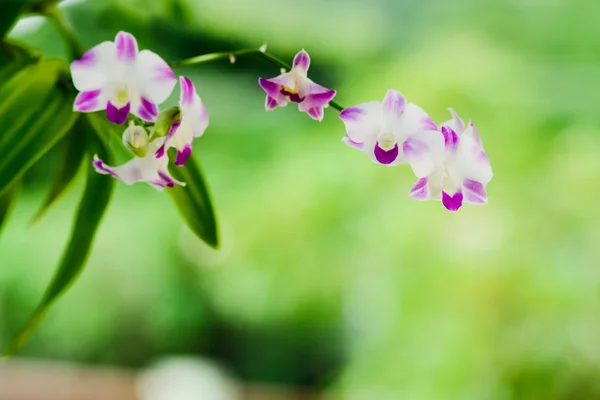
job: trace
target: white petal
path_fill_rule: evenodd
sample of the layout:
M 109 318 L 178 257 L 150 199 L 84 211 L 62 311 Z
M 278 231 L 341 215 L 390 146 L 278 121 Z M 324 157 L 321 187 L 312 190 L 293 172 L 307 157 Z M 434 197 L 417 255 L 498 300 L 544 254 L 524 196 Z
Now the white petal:
M 425 131 L 411 136 L 403 143 L 402 148 L 404 155 L 408 161 L 414 173 L 419 179 L 430 175 L 436 167 L 443 164 L 445 155 L 444 146 L 444 139 L 442 135 L 439 131 Z
M 452 115 L 452 119 L 448 120 L 441 124 L 443 126 L 449 127 L 450 128 L 455 132 L 460 135 L 465 129 L 465 125 L 463 120 L 457 114 L 454 109 L 450 108 L 449 109 L 449 110 Z
M 410 136 L 417 134 L 426 130 L 435 130 L 436 126 L 427 113 L 414 103 L 408 103 L 405 107 L 402 116 L 391 128 L 395 137 L 398 142 L 402 143 Z
M 340 113 L 339 117 L 345 124 L 347 134 L 351 140 L 357 143 L 364 143 L 369 139 L 373 139 L 373 144 L 376 137 L 383 128 L 383 119 L 382 104 L 377 101 L 371 101 L 347 108 Z
M 110 81 L 114 79 L 115 75 L 124 72 L 118 68 L 112 68 L 117 64 L 116 57 L 116 48 L 115 43 L 107 41 L 97 45 L 85 53 L 81 59 L 73 61 L 70 66 L 74 86 L 79 91 L 86 91 L 98 89 L 106 87 Z
M 460 136 L 460 140 L 455 159 L 456 167 L 457 172 L 464 178 L 480 182 L 484 185 L 488 183 L 492 178 L 493 174 L 489 160 L 474 136 L 469 134 L 464 134 Z
M 172 70 L 164 60 L 157 54 L 148 50 L 142 50 L 137 56 L 134 79 L 136 80 L 136 85 L 141 96 L 146 98 L 152 102 L 158 104 L 162 103 L 170 96 L 177 81 Z

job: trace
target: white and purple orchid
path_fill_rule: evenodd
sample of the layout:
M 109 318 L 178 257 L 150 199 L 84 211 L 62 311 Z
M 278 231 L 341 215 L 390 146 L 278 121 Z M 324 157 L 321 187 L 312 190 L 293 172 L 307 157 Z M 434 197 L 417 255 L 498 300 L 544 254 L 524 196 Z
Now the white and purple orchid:
M 428 114 L 414 103 L 407 103 L 403 95 L 395 90 L 389 88 L 382 102 L 374 101 L 364 103 L 344 109 L 339 116 L 346 126 L 346 132 L 343 141 L 350 146 L 358 149 L 370 156 L 372 160 L 383 165 L 394 165 L 410 163 L 418 176 L 430 168 L 430 162 L 427 156 L 429 147 L 435 146 L 435 142 L 439 140 L 439 133 L 432 133 L 437 127 Z
M 176 185 L 185 185 L 185 183 L 175 180 L 170 174 L 168 170 L 169 159 L 167 153 L 158 159 L 155 155 L 156 150 L 162 145 L 163 139 L 155 139 L 147 145 L 147 153 L 142 157 L 137 156 L 119 167 L 112 167 L 105 164 L 98 156 L 94 156 L 93 165 L 98 173 L 103 174 L 111 175 L 128 185 L 131 185 L 136 182 L 145 182 L 161 192 L 166 187 L 173 187 Z
M 417 200 L 441 200 L 444 206 L 451 211 L 457 211 L 464 202 L 475 204 L 487 204 L 486 184 L 492 179 L 493 174 L 489 160 L 485 153 L 479 133 L 471 121 L 466 127 L 464 121 L 450 108 L 453 118 L 442 124 L 439 144 L 430 148 L 428 156 L 434 167 L 424 176 L 417 175 L 419 179 L 410 191 L 410 196 Z
M 310 64 L 310 56 L 305 50 L 301 50 L 294 58 L 291 70 L 271 79 L 259 78 L 259 85 L 267 93 L 265 107 L 267 111 L 286 106 L 290 102 L 297 103 L 299 111 L 306 112 L 313 120 L 322 121 L 324 114 L 324 109 L 335 96 L 337 91 L 326 88 L 315 83 L 307 77 L 308 71 Z
M 195 89 L 194 85 L 187 77 L 180 76 L 180 108 L 181 112 L 180 119 L 172 124 L 163 146 L 160 147 L 156 153 L 156 157 L 161 158 L 169 147 L 175 147 L 177 150 L 177 156 L 175 162 L 175 166 L 183 166 L 191 153 L 193 141 L 204 134 L 209 122 L 208 112 Z
M 157 119 L 158 113 L 158 105 L 167 99 L 176 84 L 176 79 L 172 70 L 166 62 L 155 53 L 148 50 L 138 51 L 137 41 L 133 35 L 125 32 L 118 32 L 114 42 L 106 41 L 97 45 L 85 53 L 81 59 L 73 61 L 71 65 L 71 70 L 74 86 L 80 92 L 75 100 L 74 110 L 81 112 L 93 112 L 106 109 L 107 119 L 116 124 L 122 124 L 126 121 L 130 112 L 143 120 L 151 122 Z

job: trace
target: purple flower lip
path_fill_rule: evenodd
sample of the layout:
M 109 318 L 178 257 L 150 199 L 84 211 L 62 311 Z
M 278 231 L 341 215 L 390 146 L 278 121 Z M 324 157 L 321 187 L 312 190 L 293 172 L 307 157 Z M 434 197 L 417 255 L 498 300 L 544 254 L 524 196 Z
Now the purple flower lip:
M 294 102 L 295 103 L 301 103 L 303 100 L 304 102 L 305 97 L 303 97 L 301 98 L 297 93 L 293 93 L 288 91 L 283 88 L 280 91 L 280 93 L 288 97 L 290 101 Z

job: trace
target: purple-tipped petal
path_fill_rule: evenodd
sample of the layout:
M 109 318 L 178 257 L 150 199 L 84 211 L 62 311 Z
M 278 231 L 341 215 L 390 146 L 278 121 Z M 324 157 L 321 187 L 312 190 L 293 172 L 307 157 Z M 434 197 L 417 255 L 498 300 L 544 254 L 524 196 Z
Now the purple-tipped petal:
M 310 56 L 304 49 L 295 55 L 293 62 L 293 67 L 294 69 L 298 69 L 306 73 L 308 71 L 310 64 Z
M 360 118 L 366 114 L 366 112 L 363 108 L 355 106 L 347 108 L 346 108 L 341 111 L 339 115 L 339 118 L 344 121 L 350 121 L 355 122 L 359 120 Z
M 183 149 L 179 151 L 178 150 L 177 156 L 175 162 L 175 166 L 183 166 L 191 154 L 192 149 L 190 145 L 185 145 Z
M 169 175 L 162 171 L 158 171 L 158 175 L 163 182 L 165 184 L 163 185 L 169 187 L 173 187 L 175 186 L 175 182 Z
M 397 158 L 399 154 L 399 148 L 397 143 L 393 148 L 389 150 L 385 150 L 380 147 L 378 141 L 375 145 L 374 152 L 375 157 L 379 163 L 386 165 L 393 163 Z
M 180 80 L 181 94 L 180 101 L 181 106 L 188 106 L 192 104 L 194 100 L 195 93 L 195 89 L 193 83 L 187 78 L 181 75 Z
M 364 146 L 364 143 L 361 143 L 353 141 L 348 135 L 345 135 L 341 140 L 349 146 L 360 150 L 363 150 Z
M 166 62 L 158 55 L 148 50 L 142 50 L 137 54 L 134 72 L 138 86 L 138 90 L 151 102 L 157 104 L 163 103 L 172 93 L 177 81 L 172 70 Z
M 173 134 L 174 135 L 181 124 L 181 120 L 180 120 L 172 123 L 172 124 L 167 135 L 167 138 L 172 138 Z
M 441 131 L 444 138 L 445 147 L 446 151 L 451 152 L 452 152 L 456 151 L 459 142 L 459 138 L 456 132 L 452 129 L 448 127 L 444 126 L 443 125 Z
M 313 120 L 322 121 L 324 115 L 323 108 L 321 107 L 314 107 L 307 110 L 307 113 Z
M 311 107 L 322 107 L 328 104 L 334 98 L 336 94 L 336 90 L 329 90 L 319 93 L 314 93 L 307 96 L 307 102 L 309 102 Z
M 450 128 L 453 128 L 456 132 L 461 133 L 465 130 L 465 125 L 463 121 L 458 115 L 453 108 L 449 108 L 449 110 L 452 116 L 452 120 L 453 126 Z
M 445 192 L 442 192 L 442 202 L 445 207 L 450 211 L 456 211 L 462 206 L 463 200 L 463 194 L 459 191 L 452 196 L 451 196 Z
M 402 144 L 402 149 L 405 156 L 410 159 L 418 158 L 423 156 L 428 150 L 427 145 L 416 137 L 410 137 Z
M 465 201 L 474 204 L 486 204 L 488 200 L 486 191 L 484 185 L 481 183 L 473 180 L 465 179 L 463 183 L 463 187 L 465 192 Z
M 109 121 L 115 124 L 122 124 L 126 122 L 130 111 L 130 103 L 128 103 L 123 107 L 119 109 L 116 107 L 109 101 L 107 104 L 106 111 L 107 117 Z
M 421 128 L 426 131 L 429 130 L 437 130 L 437 126 L 433 120 L 427 115 L 428 116 L 423 117 L 423 118 L 420 123 L 421 124 Z
M 280 85 L 271 79 L 259 78 L 259 84 L 269 97 L 276 99 L 280 93 L 281 88 Z
M 97 111 L 99 107 L 103 108 L 98 101 L 102 92 L 101 88 L 96 90 L 80 92 L 77 96 L 74 103 L 74 111 L 83 112 L 88 112 Z
M 121 31 L 117 35 L 115 40 L 116 48 L 117 59 L 121 61 L 127 62 L 131 62 L 135 61 L 138 51 L 138 47 L 137 42 L 134 36 L 129 33 Z
M 71 67 L 82 68 L 90 68 L 95 66 L 97 61 L 97 57 L 95 54 L 94 49 L 89 50 L 83 54 L 81 58 L 72 62 Z
M 269 111 L 275 109 L 278 105 L 277 101 L 269 96 L 266 96 L 265 107 L 266 110 Z
M 155 153 L 155 158 L 159 159 L 165 156 L 166 152 L 166 147 L 164 143 L 163 145 L 161 145 Z
M 118 178 L 118 175 L 114 172 L 112 168 L 108 167 L 101 159 L 99 159 L 97 155 L 94 155 L 93 162 L 93 166 L 96 170 L 98 173 L 103 174 L 111 175 L 116 178 Z
M 425 177 L 417 180 L 416 184 L 412 187 L 409 193 L 410 197 L 416 200 L 427 200 L 431 197 L 428 186 L 428 178 Z
M 155 121 L 158 115 L 158 109 L 157 105 L 146 99 L 147 98 L 142 97 L 140 107 L 138 108 L 137 115 L 144 120 L 151 122 Z
M 404 96 L 399 92 L 390 88 L 386 93 L 386 94 L 383 100 L 383 108 L 385 113 L 388 113 L 398 118 L 402 116 L 404 109 L 406 105 L 406 100 Z

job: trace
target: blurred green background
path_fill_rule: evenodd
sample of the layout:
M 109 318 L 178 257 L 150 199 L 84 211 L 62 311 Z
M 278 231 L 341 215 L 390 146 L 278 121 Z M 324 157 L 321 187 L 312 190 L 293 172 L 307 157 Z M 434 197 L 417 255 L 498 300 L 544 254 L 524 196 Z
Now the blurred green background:
M 167 196 L 143 185 L 119 184 L 84 273 L 49 314 L 21 354 L 90 363 L 142 367 L 166 354 L 194 354 L 214 358 L 242 380 L 315 388 L 336 399 L 600 399 L 600 73 L 600 4 L 594 0 L 454 0 L 287 1 L 277 0 L 90 0 L 63 7 L 87 48 L 123 30 L 135 34 L 142 48 L 152 49 L 170 61 L 210 52 L 259 46 L 266 41 L 271 52 L 289 61 L 303 47 L 312 55 L 312 79 L 339 91 L 336 100 L 344 106 L 380 99 L 391 86 L 425 109 L 439 123 L 449 118 L 448 106 L 477 124 L 496 175 L 488 187 L 490 204 L 449 213 L 437 202 L 414 202 L 406 195 L 415 180 L 408 167 L 384 168 L 340 142 L 345 129 L 331 108 L 320 125 L 291 107 L 266 113 L 257 78 L 277 76 L 278 70 L 260 58 L 241 58 L 232 66 L 226 61 L 178 70 L 193 79 L 211 115 L 209 130 L 193 147 L 209 178 L 221 225 L 223 244 L 221 251 L 210 250 L 185 227 Z M 67 238 L 83 179 L 34 227 L 27 226 L 48 188 L 62 148 L 56 147 L 29 175 L 0 241 L 0 344 L 5 345 L 36 305 L 50 279 Z M 61 58 L 67 50 L 51 25 L 34 22 L 18 26 L 12 36 Z

